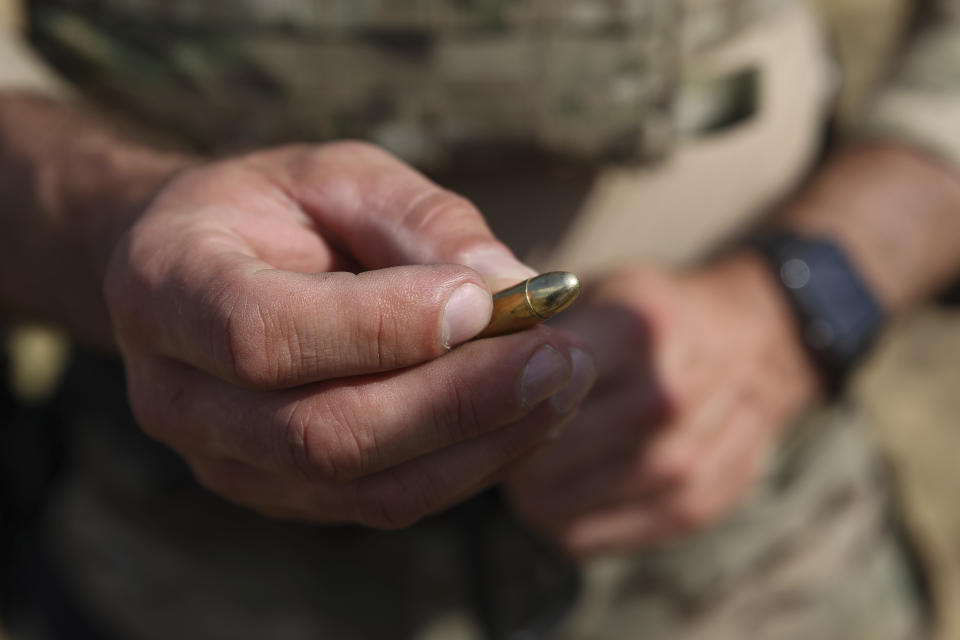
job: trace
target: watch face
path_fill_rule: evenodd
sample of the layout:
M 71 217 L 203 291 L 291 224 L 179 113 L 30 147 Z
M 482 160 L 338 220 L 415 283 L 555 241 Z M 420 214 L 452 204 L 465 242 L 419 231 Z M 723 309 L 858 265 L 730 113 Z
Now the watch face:
M 838 245 L 829 239 L 784 233 L 761 238 L 753 245 L 767 258 L 775 270 L 798 318 L 804 342 L 823 373 L 831 380 L 840 378 L 866 354 L 883 324 L 884 314 L 875 298 Z

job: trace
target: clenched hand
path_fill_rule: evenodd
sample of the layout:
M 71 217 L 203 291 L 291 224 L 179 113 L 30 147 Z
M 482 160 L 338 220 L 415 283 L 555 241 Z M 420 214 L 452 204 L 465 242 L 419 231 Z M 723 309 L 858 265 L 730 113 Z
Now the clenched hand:
M 785 301 L 759 258 L 743 255 L 687 274 L 646 267 L 626 269 L 592 285 L 590 298 L 576 311 L 561 319 L 595 351 L 599 372 L 597 387 L 562 437 L 537 451 L 514 470 L 505 486 L 513 506 L 526 521 L 573 555 L 627 551 L 664 543 L 713 523 L 736 504 L 758 474 L 780 431 L 816 393 L 819 382 L 801 347 Z
M 136 416 L 146 432 L 180 452 L 204 485 L 228 498 L 271 515 L 320 522 L 353 522 L 382 527 L 400 527 L 461 499 L 495 481 L 504 467 L 537 446 L 572 415 L 594 379 L 592 360 L 570 335 L 542 328 L 522 334 L 464 344 L 487 324 L 491 309 L 490 286 L 500 287 L 531 274 L 493 237 L 479 214 L 467 201 L 440 188 L 383 151 L 359 142 L 323 146 L 284 148 L 184 171 L 163 189 L 121 242 L 108 268 L 104 291 L 127 370 L 129 393 Z

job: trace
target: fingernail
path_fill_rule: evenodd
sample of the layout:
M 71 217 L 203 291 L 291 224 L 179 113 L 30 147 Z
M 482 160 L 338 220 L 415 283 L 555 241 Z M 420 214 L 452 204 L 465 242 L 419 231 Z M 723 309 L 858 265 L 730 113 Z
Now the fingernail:
M 539 348 L 529 360 L 524 370 L 521 385 L 521 396 L 524 407 L 532 408 L 557 392 L 567 384 L 571 374 L 571 364 L 559 351 L 548 345 Z
M 536 271 L 516 259 L 505 250 L 485 249 L 468 255 L 465 260 L 465 264 L 480 273 L 492 286 L 501 287 L 510 286 L 536 275 Z
M 492 312 L 492 297 L 488 291 L 474 284 L 466 284 L 461 286 L 453 292 L 444 307 L 442 325 L 442 338 L 444 346 L 448 349 L 472 338 L 481 332 L 489 323 Z
M 569 412 L 579 405 L 589 392 L 595 382 L 597 374 L 594 358 L 581 349 L 571 348 L 569 354 L 573 366 L 572 373 L 566 386 L 552 397 L 552 402 L 555 410 L 561 413 Z

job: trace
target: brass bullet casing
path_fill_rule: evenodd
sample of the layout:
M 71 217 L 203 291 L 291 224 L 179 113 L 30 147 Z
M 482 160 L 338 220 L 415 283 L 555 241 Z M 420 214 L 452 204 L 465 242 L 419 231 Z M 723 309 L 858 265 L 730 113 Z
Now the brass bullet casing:
M 490 324 L 476 338 L 484 338 L 508 334 L 530 328 L 568 308 L 580 296 L 581 284 L 576 275 L 566 272 L 548 272 L 534 277 L 497 293 L 493 297 L 493 311 Z

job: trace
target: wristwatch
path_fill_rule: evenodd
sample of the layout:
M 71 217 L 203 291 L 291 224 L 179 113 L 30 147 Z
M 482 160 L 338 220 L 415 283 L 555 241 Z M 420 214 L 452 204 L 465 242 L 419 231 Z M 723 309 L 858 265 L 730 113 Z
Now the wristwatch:
M 837 243 L 827 238 L 777 230 L 750 238 L 749 246 L 760 253 L 771 267 L 796 316 L 802 341 L 831 392 L 840 391 L 849 372 L 868 352 L 885 322 L 885 313 L 875 297 Z

